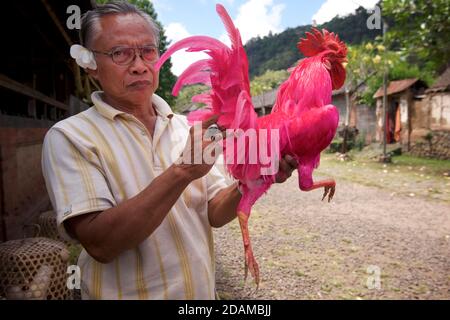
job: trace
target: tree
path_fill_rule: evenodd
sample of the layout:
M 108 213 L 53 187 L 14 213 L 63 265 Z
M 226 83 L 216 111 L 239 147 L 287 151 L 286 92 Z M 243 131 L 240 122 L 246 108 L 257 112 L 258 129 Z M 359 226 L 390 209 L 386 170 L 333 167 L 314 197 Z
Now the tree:
M 195 85 L 191 85 L 183 87 L 180 91 L 176 99 L 173 109 L 177 112 L 183 111 L 183 109 L 192 104 L 192 100 L 191 102 L 192 97 L 198 94 L 207 92 L 210 88 L 206 86 L 201 84 L 197 84 Z M 198 105 L 200 109 L 203 105 L 202 104 L 198 104 Z
M 427 70 L 421 69 L 416 65 L 412 65 L 408 62 L 407 57 L 402 51 L 387 50 L 381 43 L 379 37 L 373 42 L 369 42 L 361 45 L 351 46 L 348 49 L 348 63 L 346 67 L 347 75 L 347 82 L 352 88 L 364 81 L 367 87 L 363 93 L 362 91 L 358 97 L 360 102 L 369 105 L 374 105 L 373 95 L 382 84 L 383 82 L 384 67 L 388 67 L 388 81 L 410 78 L 420 78 L 429 84 L 432 80 L 431 73 Z
M 448 64 L 450 60 L 450 47 L 448 39 L 450 39 L 450 25 L 449 21 L 450 9 L 450 2 L 447 0 L 404 0 L 400 1 L 396 0 L 384 0 L 382 4 L 382 13 L 385 17 L 390 18 L 395 21 L 394 25 L 390 27 L 388 34 L 392 43 L 399 45 L 400 49 L 405 52 L 409 61 L 413 63 L 418 63 L 420 67 L 435 73 Z
M 287 79 L 289 75 L 286 70 L 282 70 L 276 71 L 268 70 L 262 75 L 254 78 L 251 82 L 250 87 L 252 96 L 257 96 L 277 88 L 283 82 Z
M 175 102 L 175 97 L 172 96 L 171 91 L 176 81 L 176 77 L 171 71 L 172 65 L 170 59 L 164 63 L 160 70 L 159 83 L 159 87 L 155 93 L 161 96 L 169 105 L 173 105 Z M 150 15 L 157 24 L 161 30 L 160 35 L 160 41 L 159 48 L 160 52 L 165 52 L 169 44 L 167 39 L 165 35 L 164 29 L 162 25 L 157 19 L 157 14 L 154 8 L 152 3 L 148 0 L 128 0 L 129 3 L 133 4 L 140 9 Z M 98 4 L 103 4 L 109 2 L 108 0 L 96 0 Z

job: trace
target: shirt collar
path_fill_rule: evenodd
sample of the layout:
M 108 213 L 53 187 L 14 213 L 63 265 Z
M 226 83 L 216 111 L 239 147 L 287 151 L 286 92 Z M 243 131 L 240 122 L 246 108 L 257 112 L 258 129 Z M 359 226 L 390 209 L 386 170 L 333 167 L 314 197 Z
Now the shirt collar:
M 97 111 L 103 116 L 113 121 L 116 116 L 120 114 L 125 114 L 126 112 L 117 109 L 113 107 L 104 101 L 102 97 L 104 91 L 96 91 L 91 94 L 91 99 Z M 155 107 L 157 114 L 164 119 L 171 119 L 174 115 L 170 107 L 164 99 L 153 93 L 152 98 L 152 102 Z

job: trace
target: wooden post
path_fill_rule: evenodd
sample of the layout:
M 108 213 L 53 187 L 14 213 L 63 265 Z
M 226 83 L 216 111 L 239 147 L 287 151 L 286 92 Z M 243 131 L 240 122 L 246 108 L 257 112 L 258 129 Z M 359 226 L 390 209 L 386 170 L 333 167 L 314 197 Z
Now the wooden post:
M 90 101 L 91 88 L 89 78 L 89 77 L 86 73 L 84 81 L 85 82 L 84 91 L 84 95 L 87 100 Z
M 386 142 L 387 136 L 386 138 L 387 132 L 387 119 L 386 115 L 387 111 L 387 102 L 388 104 L 387 97 L 388 75 L 388 65 L 386 60 L 387 58 L 386 53 L 386 49 L 383 56 L 384 75 L 383 73 L 383 132 L 383 154 L 380 160 L 385 163 L 391 162 L 390 156 L 387 155 L 386 145 L 387 141 Z M 386 48 L 386 34 L 388 26 L 385 20 L 383 20 L 383 43 Z
M 79 98 L 83 97 L 84 91 L 81 77 L 81 73 L 80 68 L 77 64 L 75 60 L 72 60 L 72 68 L 74 75 L 75 79 L 76 93 Z
M 61 33 L 64 38 L 70 47 L 73 43 L 70 37 L 65 30 L 65 29 L 59 20 L 56 14 L 53 10 L 51 6 L 49 4 L 47 0 L 41 0 L 42 5 L 43 4 L 51 18 L 55 24 L 57 28 Z

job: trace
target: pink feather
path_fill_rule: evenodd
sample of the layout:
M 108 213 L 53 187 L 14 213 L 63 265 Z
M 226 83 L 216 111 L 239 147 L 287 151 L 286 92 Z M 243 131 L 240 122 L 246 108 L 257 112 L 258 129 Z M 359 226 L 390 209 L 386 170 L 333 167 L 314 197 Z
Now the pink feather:
M 205 51 L 210 58 L 193 63 L 179 78 L 173 91 L 176 95 L 182 86 L 195 83 L 203 83 L 210 86 L 210 91 L 193 97 L 192 101 L 207 103 L 207 109 L 191 112 L 188 116 L 188 122 L 202 121 L 214 115 L 220 115 L 217 122 L 222 128 L 241 131 L 242 134 L 228 137 L 222 143 L 226 167 L 230 174 L 242 184 L 242 197 L 238 206 L 238 215 L 243 235 L 247 265 L 258 284 L 259 278 L 259 270 L 253 256 L 246 224 L 252 207 L 276 180 L 277 173 L 262 173 L 271 165 L 262 161 L 261 155 L 263 151 L 272 159 L 278 160 L 289 154 L 298 161 L 299 189 L 307 191 L 324 185 L 315 184 L 312 175 L 313 171 L 320 164 L 320 153 L 329 145 L 335 134 L 339 120 L 339 114 L 337 108 L 331 104 L 332 90 L 342 85 L 345 78 L 345 70 L 342 66 L 347 50 L 345 46 L 336 35 L 325 30 L 321 32 L 315 29 L 299 42 L 298 47 L 307 57 L 290 70 L 290 76 L 279 88 L 275 104 L 270 114 L 258 118 L 254 108 L 250 94 L 250 84 L 248 72 L 248 61 L 239 31 L 222 5 L 218 4 L 216 8 L 231 40 L 231 48 L 214 39 L 207 37 L 195 36 L 180 41 L 171 46 L 156 64 L 157 70 L 176 51 L 185 49 L 189 52 Z M 256 135 L 256 143 L 251 136 L 253 129 Z M 251 151 L 257 149 L 256 160 Z M 278 140 L 271 139 L 278 136 Z
M 188 67 L 178 78 L 176 83 L 172 91 L 172 95 L 177 96 L 181 87 L 188 84 L 192 84 L 192 81 L 188 81 L 190 80 L 192 75 L 194 75 L 198 73 L 203 73 L 209 70 L 209 61 L 208 59 L 204 59 L 195 62 Z M 210 84 L 210 80 L 208 80 L 206 84 Z

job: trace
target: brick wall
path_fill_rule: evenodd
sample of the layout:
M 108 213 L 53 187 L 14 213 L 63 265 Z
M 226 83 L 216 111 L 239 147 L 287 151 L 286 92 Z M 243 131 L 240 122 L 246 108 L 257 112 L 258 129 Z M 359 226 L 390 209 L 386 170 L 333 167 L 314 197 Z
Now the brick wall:
M 2 228 L 0 228 L 0 240 L 9 240 L 22 237 L 22 231 L 23 225 L 30 222 L 42 211 L 47 209 L 50 205 L 41 170 L 41 152 L 43 139 L 49 127 L 52 123 L 45 121 L 15 117 L 4 116 L 0 116 L 0 177 L 1 181 L 0 196 L 0 211 L 2 222 Z

